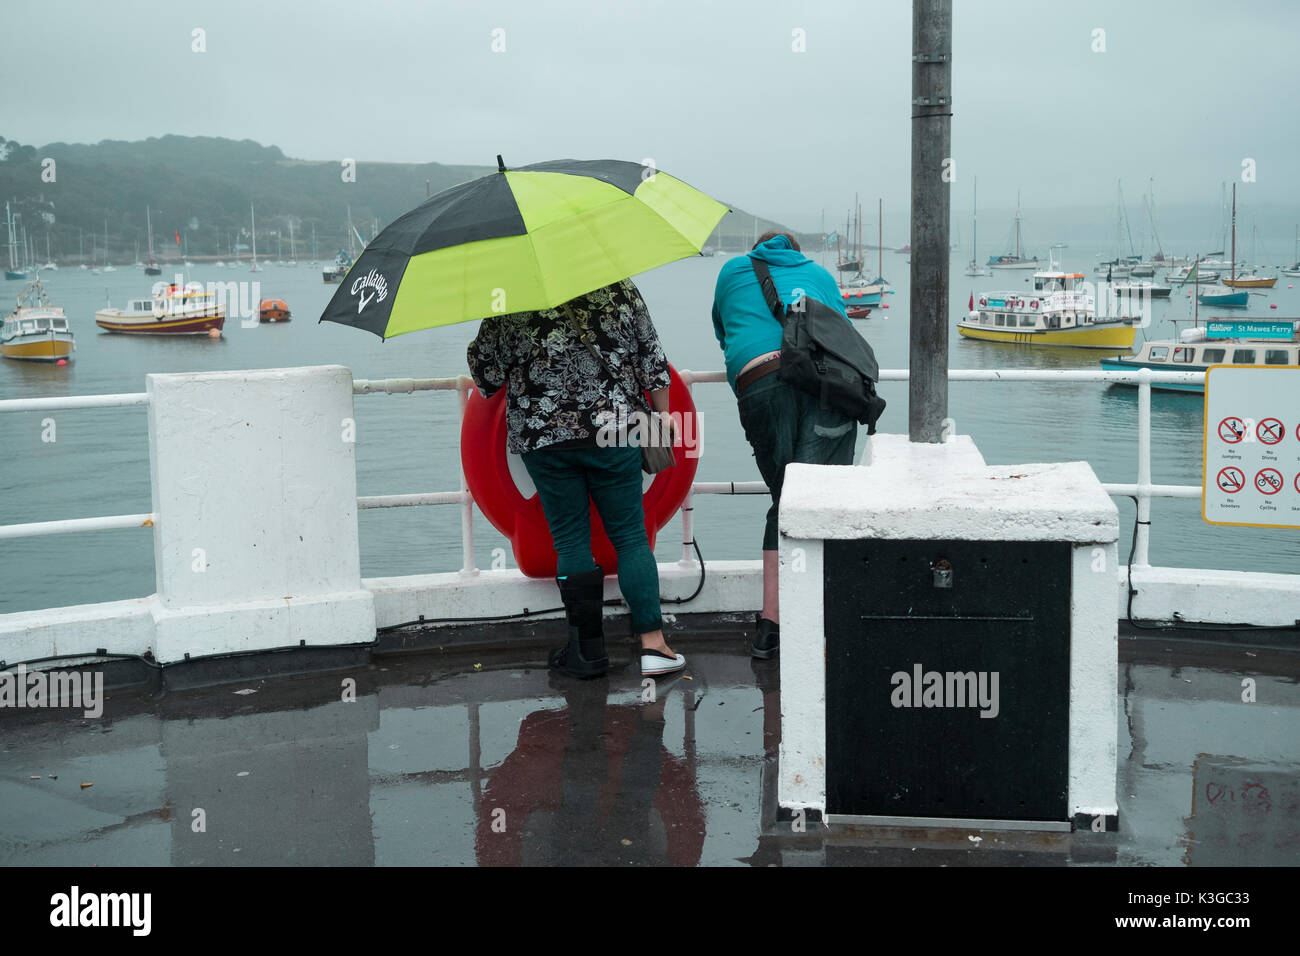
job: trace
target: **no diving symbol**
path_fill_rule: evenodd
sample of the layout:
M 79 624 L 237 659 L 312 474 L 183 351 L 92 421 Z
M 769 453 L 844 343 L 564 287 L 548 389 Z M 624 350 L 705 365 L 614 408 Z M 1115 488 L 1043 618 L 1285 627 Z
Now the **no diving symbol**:
M 1258 472 L 1255 478 L 1257 490 L 1266 495 L 1273 495 L 1280 491 L 1284 482 L 1282 475 L 1277 470 L 1266 468 Z
M 1245 433 L 1245 427 L 1243 421 L 1236 417 L 1229 417 L 1222 420 L 1217 428 L 1220 439 L 1228 443 L 1240 443 Z
M 1260 421 L 1256 429 L 1257 436 L 1262 443 L 1272 445 L 1279 443 L 1285 437 L 1285 427 L 1277 418 L 1267 418 Z
M 1220 489 L 1229 494 L 1234 494 L 1240 491 L 1244 485 L 1244 474 L 1240 469 L 1233 467 L 1226 467 L 1219 471 L 1216 481 Z

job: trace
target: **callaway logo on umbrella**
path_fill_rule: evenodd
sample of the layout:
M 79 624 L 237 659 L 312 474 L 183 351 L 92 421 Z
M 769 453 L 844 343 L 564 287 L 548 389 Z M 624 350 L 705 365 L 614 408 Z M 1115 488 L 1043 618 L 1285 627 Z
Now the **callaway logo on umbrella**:
M 385 338 L 417 330 L 510 313 L 552 308 L 583 294 L 666 263 L 698 253 L 728 208 L 664 172 L 635 163 L 612 160 L 558 160 L 508 170 L 498 155 L 498 173 L 446 189 L 399 218 L 376 236 L 350 269 L 320 318 L 367 330 Z

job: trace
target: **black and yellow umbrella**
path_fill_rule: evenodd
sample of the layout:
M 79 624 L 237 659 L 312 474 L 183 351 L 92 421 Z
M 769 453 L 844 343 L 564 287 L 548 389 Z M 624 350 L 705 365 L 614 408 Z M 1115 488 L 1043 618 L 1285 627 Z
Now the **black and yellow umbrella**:
M 393 222 L 370 242 L 337 289 L 321 318 L 373 332 L 384 337 L 501 314 L 552 308 L 570 299 L 663 264 L 698 253 L 728 208 L 682 181 L 642 164 L 612 160 L 558 160 L 508 170 L 498 155 L 498 172 L 445 190 Z

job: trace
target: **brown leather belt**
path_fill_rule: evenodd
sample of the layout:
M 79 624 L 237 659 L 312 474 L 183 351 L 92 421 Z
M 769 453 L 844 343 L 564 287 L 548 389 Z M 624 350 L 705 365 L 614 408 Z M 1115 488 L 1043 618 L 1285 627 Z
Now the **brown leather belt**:
M 778 355 L 756 366 L 741 374 L 737 380 L 737 396 L 756 381 L 767 375 L 777 371 L 781 367 L 780 356 Z

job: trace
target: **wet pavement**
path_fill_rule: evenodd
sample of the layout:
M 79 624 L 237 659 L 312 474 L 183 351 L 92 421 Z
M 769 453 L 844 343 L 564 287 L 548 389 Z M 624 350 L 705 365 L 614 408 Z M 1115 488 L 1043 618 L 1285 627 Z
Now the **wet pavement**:
M 741 628 L 699 637 L 669 636 L 690 662 L 682 678 L 660 682 L 650 702 L 628 643 L 611 639 L 612 670 L 606 679 L 582 682 L 550 675 L 540 646 L 376 655 L 369 665 L 322 674 L 249 680 L 155 696 L 138 689 L 111 692 L 101 719 L 84 719 L 78 710 L 0 713 L 0 863 L 7 865 L 780 865 L 1294 865 L 1300 862 L 1300 654 L 1292 650 L 1148 635 L 1120 641 L 1119 832 L 1050 833 L 830 826 L 810 820 L 804 833 L 777 819 L 775 789 L 779 720 L 778 666 L 750 660 Z

